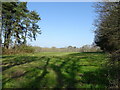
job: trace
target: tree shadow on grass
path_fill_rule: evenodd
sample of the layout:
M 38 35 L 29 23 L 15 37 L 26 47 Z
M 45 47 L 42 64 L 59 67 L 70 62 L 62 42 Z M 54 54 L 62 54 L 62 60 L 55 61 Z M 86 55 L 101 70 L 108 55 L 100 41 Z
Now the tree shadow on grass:
M 63 68 L 65 64 L 69 62 L 69 59 L 66 59 L 58 66 L 54 64 L 51 64 L 51 67 L 55 72 L 57 76 L 57 84 L 55 88 L 62 88 L 64 84 L 63 78 L 64 80 L 64 75 L 62 73 L 61 68 Z M 58 59 L 57 57 L 56 59 Z M 62 59 L 62 58 L 61 57 L 61 59 Z M 56 61 L 56 63 L 57 63 L 57 62 Z
M 19 78 L 26 75 L 28 73 L 32 71 L 28 71 L 23 73 L 18 73 L 17 75 L 10 77 L 12 78 L 6 79 L 7 78 L 2 79 L 2 84 L 4 88 L 4 85 L 8 82 L 9 82 L 13 79 Z
M 69 77 L 70 78 L 66 78 L 67 84 L 67 88 L 75 88 L 76 86 L 77 81 L 76 78 L 77 74 L 79 71 L 80 66 L 76 63 L 80 60 L 78 59 L 74 59 L 73 57 L 72 62 L 69 67 L 70 68 L 66 68 L 66 72 L 68 73 Z
M 44 66 L 40 67 L 42 66 L 36 67 L 28 71 L 19 71 L 19 70 L 12 73 L 12 75 L 9 79 L 7 78 L 2 79 L 3 83 L 2 82 L 3 85 L 12 80 L 12 79 L 16 79 L 26 75 L 27 74 L 35 71 L 36 70 L 44 69 L 46 66 L 47 65 Z M 35 59 L 40 60 L 44 59 L 45 62 L 47 58 L 48 57 L 43 57 L 45 56 L 39 58 L 35 58 Z M 7 67 L 7 69 L 9 68 L 11 67 Z M 35 61 L 34 59 L 33 61 Z M 46 63 L 48 63 L 47 61 Z M 29 58 L 28 57 L 28 59 L 29 59 Z M 28 62 L 27 61 L 27 63 L 28 63 Z M 25 64 L 25 63 L 24 62 L 24 64 Z M 20 65 L 21 65 L 21 64 L 20 63 Z M 16 66 L 16 65 L 15 64 L 15 66 Z
M 28 84 L 29 85 L 25 87 L 28 88 L 44 88 L 42 87 L 43 85 L 42 80 L 43 80 L 47 73 L 48 74 L 49 73 L 47 69 L 48 66 L 50 61 L 50 58 L 47 58 L 46 64 L 44 65 L 42 74 L 39 76 L 38 76 L 32 81 Z
M 99 86 L 108 86 L 109 80 L 108 82 L 107 74 L 107 70 L 106 68 L 98 69 L 94 71 L 89 71 L 82 73 L 80 73 L 80 69 L 82 65 L 79 65 L 78 63 L 80 59 L 79 58 L 71 57 L 73 58 L 69 57 L 65 59 L 64 60 L 59 66 L 55 65 L 52 65 L 51 67 L 56 73 L 57 77 L 57 81 L 58 85 L 57 83 L 56 88 L 76 88 L 77 83 L 78 84 L 83 84 L 81 85 L 86 84 L 91 85 L 96 88 L 97 84 Z M 81 80 L 77 80 L 76 77 L 76 76 L 79 77 L 81 77 Z M 67 76 L 63 73 L 64 71 L 67 75 Z
M 104 54 L 104 52 L 82 52 L 80 53 L 91 54 Z
M 107 75 L 107 69 L 103 69 L 105 68 L 101 69 L 97 69 L 96 71 L 92 71 L 84 72 L 84 73 L 81 79 L 81 82 L 87 84 L 92 84 L 92 86 L 94 89 L 96 85 L 102 86 L 104 89 L 107 85 L 108 87 L 109 82 L 107 77 L 108 73 Z
M 80 59 L 76 59 L 69 57 L 71 58 L 64 58 L 64 60 L 59 66 L 53 65 L 51 65 L 51 67 L 55 72 L 57 76 L 57 84 L 55 88 L 55 89 L 64 88 L 62 87 L 67 88 L 75 88 L 76 80 L 76 78 L 75 78 L 79 68 L 81 68 L 77 65 L 77 61 Z M 63 71 L 66 72 L 67 76 L 64 75 Z M 69 63 L 70 60 L 71 63 Z M 67 65 L 69 66 L 66 66 Z
M 41 57 L 29 56 L 21 56 L 14 58 L 15 59 L 7 60 L 3 61 L 2 64 L 2 71 L 6 71 L 5 70 L 10 68 L 14 66 L 20 65 L 28 63 L 39 60 L 41 60 L 45 57 Z
M 15 57 L 16 56 L 2 56 L 3 59 Z
M 85 56 L 83 55 L 87 55 L 96 54 L 104 54 L 104 52 L 81 52 L 79 53 L 75 53 L 67 55 L 70 56 L 84 56 L 83 58 L 85 58 Z

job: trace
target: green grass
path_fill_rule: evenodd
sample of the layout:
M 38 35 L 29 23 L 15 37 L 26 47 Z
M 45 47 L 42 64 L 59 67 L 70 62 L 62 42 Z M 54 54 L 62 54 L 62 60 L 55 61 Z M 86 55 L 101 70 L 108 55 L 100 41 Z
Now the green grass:
M 3 83 L 2 81 L 3 87 L 4 88 L 103 88 L 107 87 L 108 83 L 105 72 L 106 72 L 104 68 L 106 61 L 107 61 L 106 54 L 102 53 L 84 53 L 66 52 L 47 52 L 43 53 L 26 54 L 14 55 L 3 55 L 2 61 L 3 73 L 3 77 L 2 75 Z

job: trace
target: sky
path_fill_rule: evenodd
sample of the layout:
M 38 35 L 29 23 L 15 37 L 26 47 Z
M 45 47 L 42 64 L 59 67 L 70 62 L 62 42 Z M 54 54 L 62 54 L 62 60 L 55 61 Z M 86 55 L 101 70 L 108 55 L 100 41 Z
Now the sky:
M 58 48 L 70 46 L 73 46 L 80 47 L 87 44 L 88 45 L 92 44 L 94 40 L 94 34 L 93 30 L 94 30 L 93 22 L 94 24 L 95 14 L 93 6 L 92 8 L 93 4 L 92 2 L 28 2 L 28 9 L 30 10 L 34 10 L 40 15 L 41 19 L 38 23 L 39 27 L 40 26 L 42 34 L 41 35 L 37 35 L 37 40 L 35 41 L 30 42 L 30 40 L 28 43 L 34 46 L 47 47 L 52 47 L 54 46 Z

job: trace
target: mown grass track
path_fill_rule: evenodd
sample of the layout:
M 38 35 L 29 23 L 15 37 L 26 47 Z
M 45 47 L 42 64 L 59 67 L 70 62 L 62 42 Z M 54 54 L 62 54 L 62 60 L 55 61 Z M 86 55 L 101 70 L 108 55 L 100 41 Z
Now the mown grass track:
M 70 53 L 59 53 L 48 52 L 46 53 L 42 53 L 18 55 L 10 55 L 8 56 L 4 55 L 2 60 L 3 74 L 3 88 L 103 88 L 107 87 L 108 81 L 106 77 L 106 70 L 104 67 L 107 60 L 106 55 L 107 54 L 101 53 Z

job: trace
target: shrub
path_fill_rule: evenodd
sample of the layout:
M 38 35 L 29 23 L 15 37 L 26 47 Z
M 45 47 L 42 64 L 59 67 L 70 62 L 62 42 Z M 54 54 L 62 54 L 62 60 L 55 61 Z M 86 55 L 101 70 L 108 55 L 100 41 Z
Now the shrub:
M 108 73 L 109 85 L 110 88 L 120 88 L 120 75 L 119 77 L 120 73 L 120 50 L 118 50 L 116 51 L 112 53 L 111 52 L 110 59 L 107 66 L 108 70 Z
M 34 53 L 35 50 L 34 47 L 33 47 L 29 45 L 19 45 L 21 46 L 17 46 L 13 48 L 8 49 L 2 48 L 3 55 L 4 54 L 14 54 L 27 53 Z
M 17 50 L 24 53 L 24 52 L 27 53 L 33 53 L 34 51 L 34 47 L 25 45 L 21 45 L 21 46 L 16 48 Z
M 111 54 L 111 60 L 114 61 L 120 61 L 120 49 L 116 51 Z

